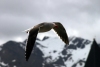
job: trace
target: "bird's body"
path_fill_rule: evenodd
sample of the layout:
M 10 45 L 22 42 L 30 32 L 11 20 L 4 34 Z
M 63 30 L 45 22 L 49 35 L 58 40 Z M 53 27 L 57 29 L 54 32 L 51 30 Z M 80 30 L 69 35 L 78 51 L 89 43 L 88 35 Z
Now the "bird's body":
M 40 23 L 42 24 L 39 30 L 39 33 L 46 32 L 50 31 L 54 26 L 54 23 L 48 23 L 44 22 L 46 23 Z
M 32 28 L 27 30 L 26 32 L 29 33 L 28 39 L 27 43 L 25 57 L 26 55 L 26 61 L 29 59 L 31 52 L 35 43 L 36 38 L 38 33 L 41 33 L 49 31 L 52 29 L 54 29 L 63 41 L 67 44 L 69 44 L 68 36 L 67 35 L 66 31 L 62 25 L 61 23 L 57 22 L 50 23 L 44 22 L 45 23 L 41 23 L 37 25 Z
M 34 28 L 40 28 L 38 32 L 41 33 L 49 31 L 53 28 L 54 24 L 55 23 L 51 23 L 43 22 L 45 23 L 41 23 L 37 25 L 30 29 L 26 30 L 27 34 L 29 31 L 36 29 Z

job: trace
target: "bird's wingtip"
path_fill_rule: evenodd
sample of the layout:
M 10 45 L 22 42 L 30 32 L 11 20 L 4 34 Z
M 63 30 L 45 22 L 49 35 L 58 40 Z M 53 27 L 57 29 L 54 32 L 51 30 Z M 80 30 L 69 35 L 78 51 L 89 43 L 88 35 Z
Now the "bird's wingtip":
M 25 60 L 28 61 L 28 59 Z
M 25 60 L 28 61 L 28 57 L 25 56 Z
M 30 31 L 28 30 L 25 30 L 21 32 L 25 32 L 28 33 Z
M 28 61 L 28 58 L 25 52 L 25 60 Z

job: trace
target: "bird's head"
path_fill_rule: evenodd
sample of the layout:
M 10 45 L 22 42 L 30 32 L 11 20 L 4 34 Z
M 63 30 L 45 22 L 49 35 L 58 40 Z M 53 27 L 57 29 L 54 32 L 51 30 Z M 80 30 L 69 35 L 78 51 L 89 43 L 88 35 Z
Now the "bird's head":
M 54 23 L 53 24 L 55 28 L 57 28 L 59 27 Z

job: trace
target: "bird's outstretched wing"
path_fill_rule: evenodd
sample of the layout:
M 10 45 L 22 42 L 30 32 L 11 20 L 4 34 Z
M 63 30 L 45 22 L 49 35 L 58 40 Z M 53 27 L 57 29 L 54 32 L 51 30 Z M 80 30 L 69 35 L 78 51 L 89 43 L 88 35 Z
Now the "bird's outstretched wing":
M 35 44 L 36 39 L 39 29 L 40 28 L 33 28 L 35 29 L 31 29 L 29 32 L 29 34 L 27 44 L 25 54 L 26 61 L 28 61 L 29 58 L 31 54 L 33 48 Z
M 68 36 L 65 29 L 62 24 L 58 22 L 53 22 L 58 26 L 53 28 L 54 30 L 58 35 L 58 37 L 59 35 L 61 39 L 68 45 L 69 45 L 69 41 Z

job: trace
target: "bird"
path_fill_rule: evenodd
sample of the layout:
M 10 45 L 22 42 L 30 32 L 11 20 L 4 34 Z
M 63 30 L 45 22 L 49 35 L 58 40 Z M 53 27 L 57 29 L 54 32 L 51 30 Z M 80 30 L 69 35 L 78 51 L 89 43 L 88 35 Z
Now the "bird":
M 43 22 L 39 24 L 38 24 L 31 28 L 27 30 L 24 31 L 27 33 L 29 33 L 26 45 L 25 54 L 26 61 L 28 61 L 28 60 L 30 56 L 35 43 L 37 36 L 38 33 L 41 33 L 50 31 L 52 29 L 57 33 L 60 38 L 65 44 L 69 45 L 69 41 L 67 33 L 63 25 L 59 22 Z

